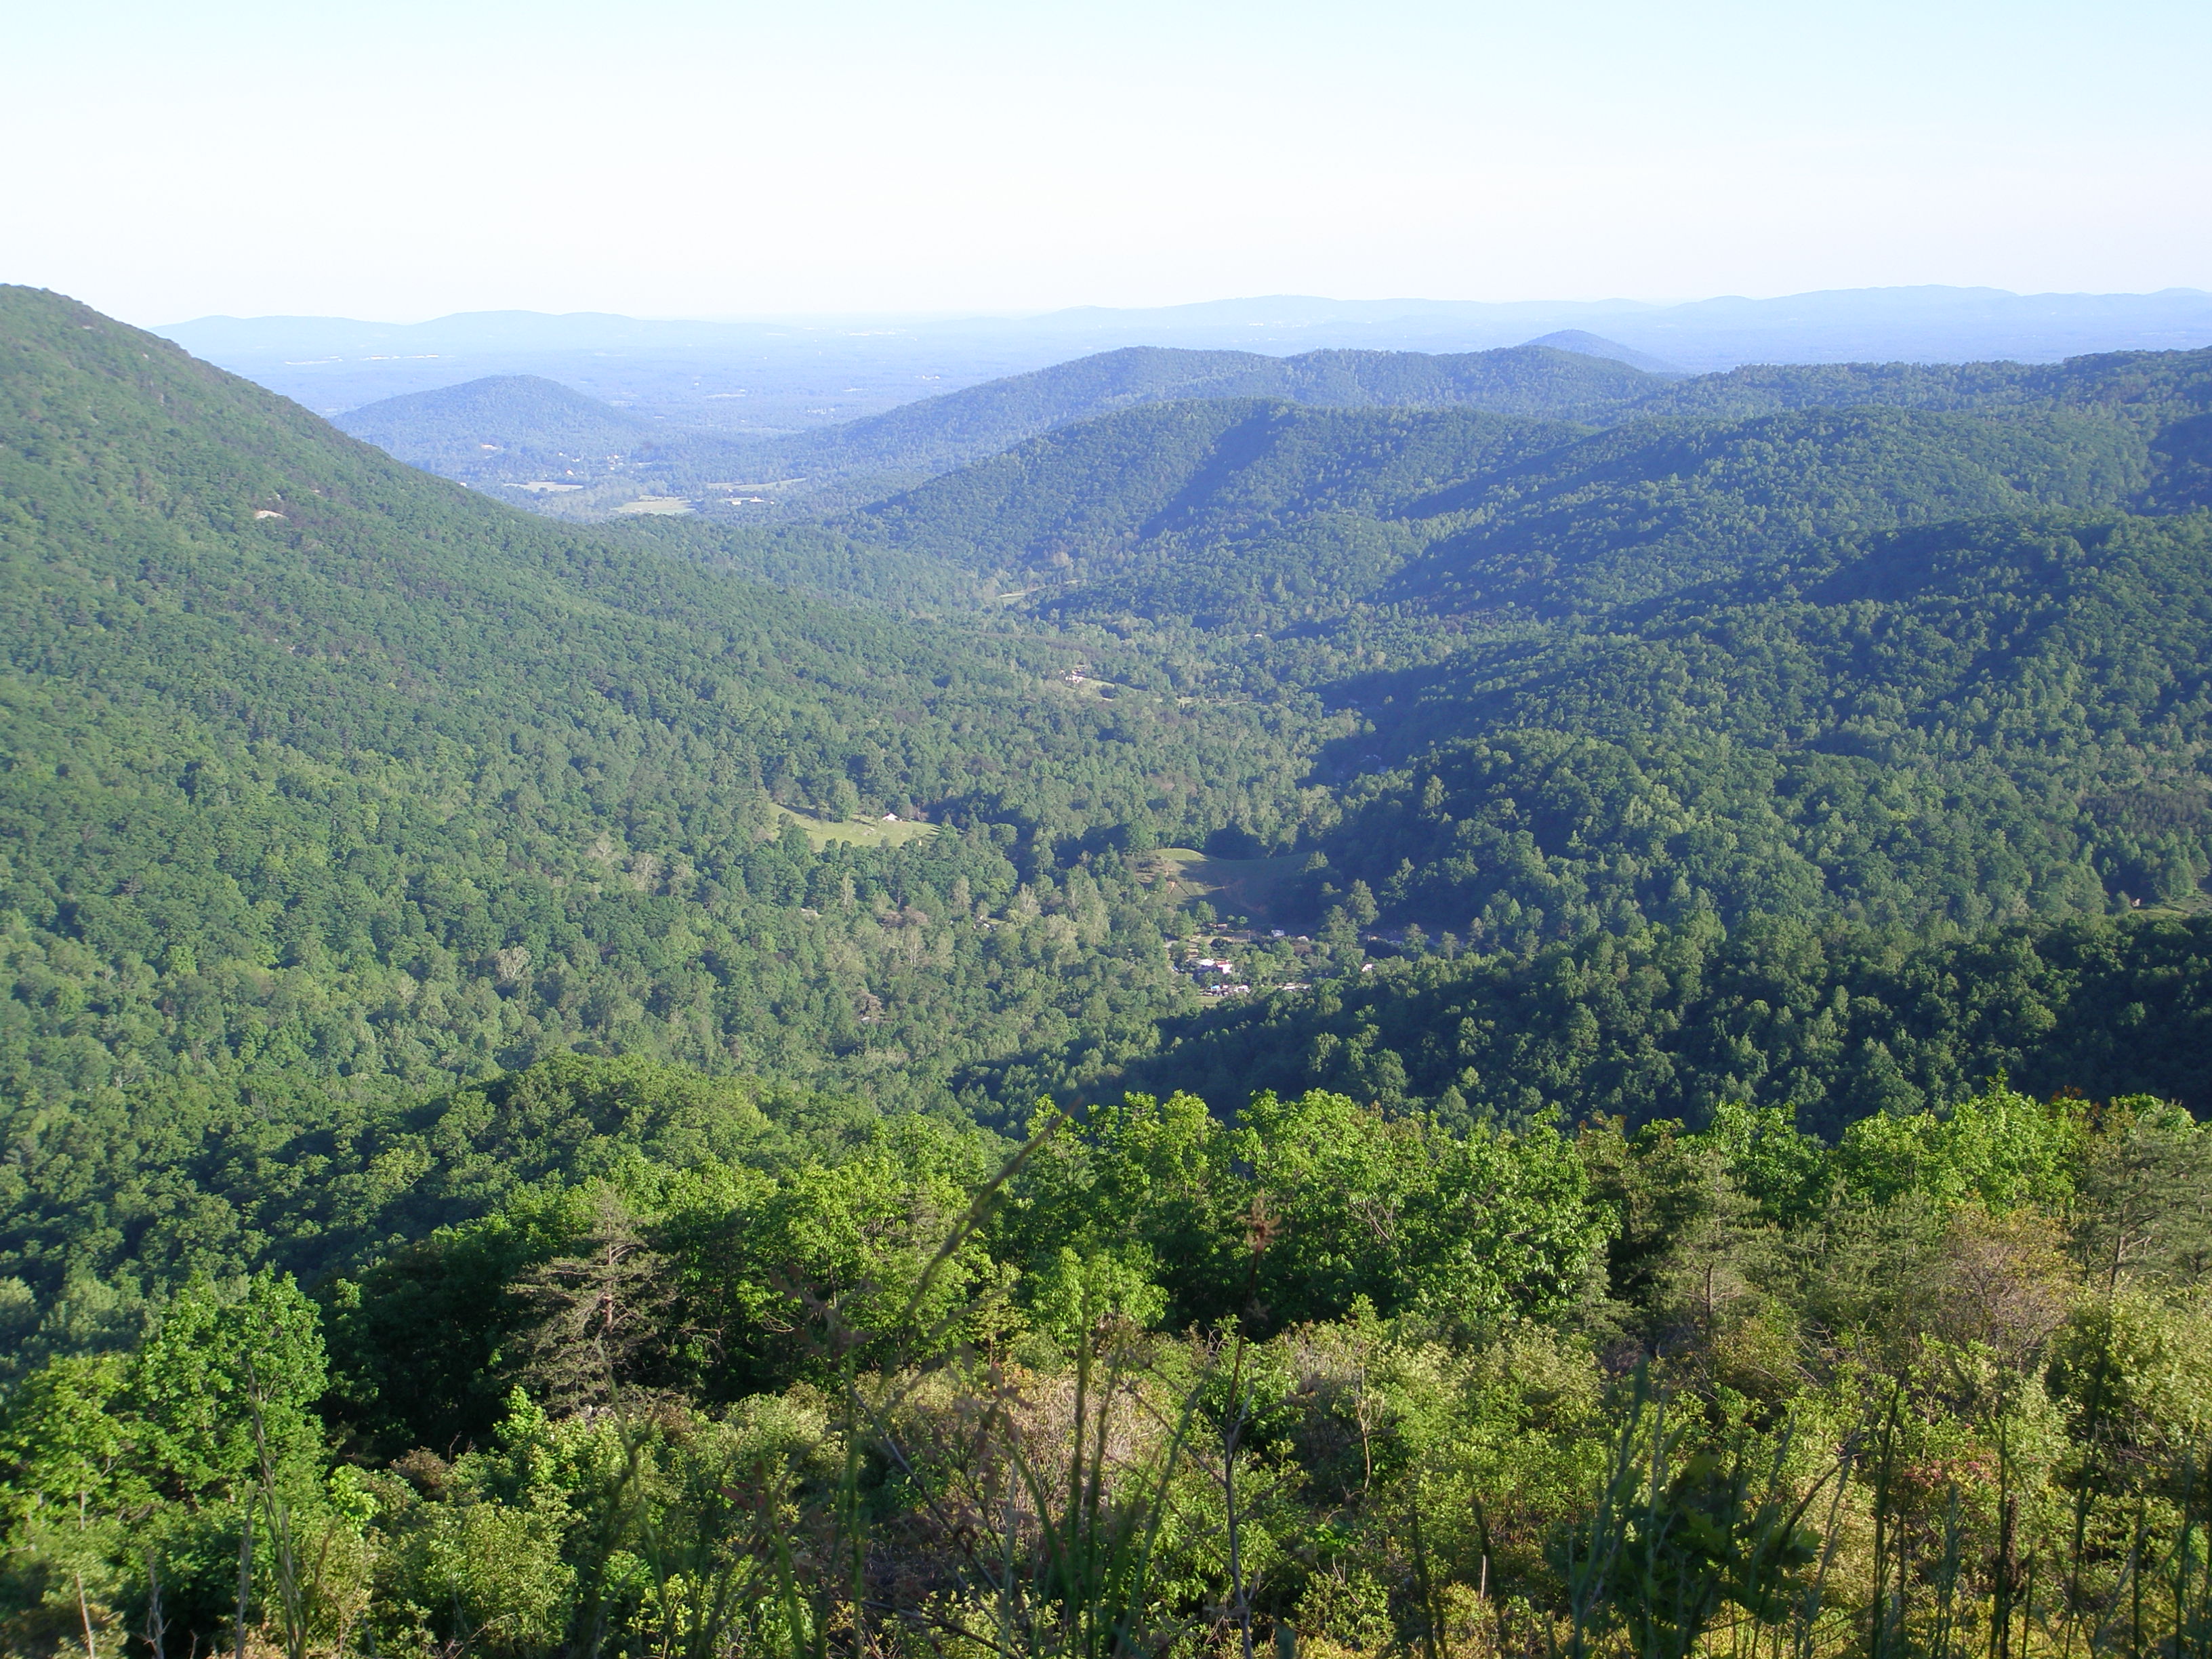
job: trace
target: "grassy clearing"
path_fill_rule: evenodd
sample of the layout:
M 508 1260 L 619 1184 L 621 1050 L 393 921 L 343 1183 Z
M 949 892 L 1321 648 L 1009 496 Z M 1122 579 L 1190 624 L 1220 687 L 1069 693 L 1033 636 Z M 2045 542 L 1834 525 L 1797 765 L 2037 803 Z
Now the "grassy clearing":
M 1203 899 L 1213 904 L 1218 912 L 1268 916 L 1286 883 L 1297 873 L 1302 860 L 1295 856 L 1239 860 L 1211 858 L 1191 848 L 1164 848 L 1151 856 L 1143 871 L 1149 882 L 1173 902 L 1189 903 Z
M 933 835 L 937 827 L 927 823 L 858 818 L 840 823 L 822 819 L 779 805 L 775 809 L 780 816 L 798 824 L 806 835 L 812 848 L 817 853 L 834 841 L 869 848 L 900 845 Z
M 1112 700 L 1118 696 L 1139 695 L 1136 688 L 1087 676 L 1079 681 L 1070 682 L 1064 674 L 1052 677 L 1044 682 L 1046 690 L 1079 699 Z

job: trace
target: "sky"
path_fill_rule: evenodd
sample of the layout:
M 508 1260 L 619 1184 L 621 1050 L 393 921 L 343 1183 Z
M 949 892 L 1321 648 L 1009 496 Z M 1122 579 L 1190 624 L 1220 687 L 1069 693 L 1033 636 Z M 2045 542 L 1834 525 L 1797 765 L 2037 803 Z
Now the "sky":
M 506 0 L 74 0 L 67 6 L 0 6 L 0 141 L 19 161 L 0 189 L 0 280 L 58 289 L 142 325 L 214 314 L 331 314 L 402 321 L 495 307 L 692 317 L 808 313 L 998 313 L 1296 293 L 1357 298 L 1673 300 L 1929 282 L 2028 292 L 2212 288 L 2212 102 L 2201 89 L 2212 17 L 2203 0 L 1641 3 L 1589 0 L 1022 3 Z

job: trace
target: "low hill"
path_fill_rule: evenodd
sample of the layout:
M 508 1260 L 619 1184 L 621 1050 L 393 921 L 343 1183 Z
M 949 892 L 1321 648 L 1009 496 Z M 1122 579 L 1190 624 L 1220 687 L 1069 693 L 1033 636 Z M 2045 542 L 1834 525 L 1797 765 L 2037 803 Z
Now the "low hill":
M 764 463 L 751 446 L 716 433 L 687 430 L 616 407 L 540 375 L 497 375 L 390 398 L 333 416 L 333 424 L 411 465 L 493 492 L 504 500 L 566 517 L 597 519 L 635 509 L 640 500 L 678 513 L 722 510 L 716 517 L 759 518 L 769 500 L 754 472 Z
M 521 483 L 532 479 L 597 477 L 649 441 L 650 424 L 626 412 L 551 380 L 531 375 L 501 375 L 388 398 L 335 416 L 332 424 L 418 468 L 470 482 Z
M 1651 374 L 1680 375 L 1686 373 L 1669 362 L 1613 340 L 1578 329 L 1562 329 L 1523 343 L 1525 346 L 1565 351 L 1613 361 Z

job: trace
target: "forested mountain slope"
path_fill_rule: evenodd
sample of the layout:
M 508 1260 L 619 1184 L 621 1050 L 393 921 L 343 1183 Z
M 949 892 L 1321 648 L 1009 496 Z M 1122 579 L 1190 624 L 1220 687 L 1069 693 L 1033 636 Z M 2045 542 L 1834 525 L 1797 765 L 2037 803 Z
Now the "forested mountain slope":
M 1601 432 L 1465 412 L 1319 410 L 1238 399 L 1164 404 L 1079 422 L 848 520 L 857 538 L 1002 571 L 1039 611 L 1104 624 L 1183 662 L 1189 683 L 1260 697 L 1305 688 L 1364 722 L 1323 754 L 1320 777 L 1345 786 L 1340 823 L 1311 817 L 1294 850 L 1314 854 L 1303 915 L 1317 917 L 1360 882 L 1387 919 L 1514 945 L 1711 910 L 1727 920 L 1819 914 L 1914 925 L 2190 900 L 2212 867 L 2206 753 L 2212 562 L 2204 515 L 2172 510 L 2212 368 L 2201 353 L 2037 369 L 2047 404 L 1975 414 L 1875 407 L 1799 410 L 1733 420 L 1644 419 Z
M 1056 428 L 1146 403 L 1249 397 L 1322 407 L 1454 408 L 1601 425 L 1667 415 L 1731 419 L 1800 409 L 1868 405 L 1953 412 L 2095 408 L 2152 427 L 2209 406 L 2202 391 L 2212 351 L 2111 353 L 2057 363 L 1890 363 L 1757 366 L 1695 377 L 1647 371 L 1621 362 L 1536 343 L 1466 355 L 1330 349 L 1282 358 L 1239 352 L 1128 348 L 992 382 L 775 444 L 761 452 L 788 459 L 795 471 L 933 473 L 974 462 Z
M 1042 432 L 1133 405 L 1194 399 L 1262 398 L 1319 406 L 1462 408 L 1553 418 L 1589 419 L 1621 409 L 1668 380 L 1607 360 L 1540 346 L 1451 356 L 1406 352 L 1329 350 L 1284 358 L 1241 352 L 1127 348 L 955 392 L 777 444 L 768 450 L 799 470 L 933 473 L 986 458 Z
M 1832 556 L 1685 592 L 1597 631 L 1468 647 L 1435 663 L 1346 689 L 1367 701 L 1379 741 L 1407 767 L 1353 791 L 1343 826 L 1322 837 L 1330 858 L 1374 888 L 1388 910 L 1482 933 L 1537 909 L 1657 917 L 1684 903 L 1711 904 L 1729 919 L 1833 911 L 1872 921 L 1984 920 L 2195 896 L 2212 860 L 2212 516 L 1986 518 L 1879 536 Z
M 286 404 L 56 295 L 0 289 L 0 1644 L 25 1659 L 211 1650 L 453 1658 L 892 1649 L 921 1656 L 1203 1650 L 1452 1653 L 1955 1650 L 1961 1618 L 2031 1654 L 2126 1659 L 2204 1646 L 2198 1533 L 2211 1253 L 2212 873 L 2212 362 L 2186 355 L 1917 379 L 1838 372 L 1811 407 L 1752 373 L 1725 399 L 1592 426 L 1475 407 L 1316 407 L 1287 392 L 1176 399 L 1161 362 L 1123 364 L 1132 401 L 844 520 L 735 540 L 700 526 L 563 527 L 404 467 Z M 1295 371 L 1343 402 L 1579 395 L 1636 370 L 1524 356 L 1467 371 L 1338 353 Z
M 1640 421 L 1597 434 L 1564 424 L 1457 411 L 1313 410 L 1244 399 L 1135 409 L 1061 429 L 842 520 L 854 537 L 1048 586 L 1047 605 L 1065 615 L 1229 617 L 1266 624 L 1310 620 L 1354 602 L 1403 603 L 1440 615 L 1511 608 L 1543 615 L 1641 599 L 1833 538 L 1944 518 L 2045 507 L 2118 506 L 2142 489 L 2154 465 L 2146 433 L 2100 414 L 2039 412 L 1993 418 L 1875 409 L 1806 410 L 1733 422 Z
M 898 1075 L 1051 1027 L 1060 1007 L 1139 1008 L 1175 997 L 1154 924 L 1115 923 L 1123 890 L 1061 870 L 1055 848 L 1145 817 L 1190 837 L 1233 817 L 1294 811 L 1303 742 L 1237 709 L 1188 708 L 1133 689 L 1109 702 L 1060 684 L 1073 648 L 1012 627 L 934 628 L 800 600 L 663 553 L 657 538 L 564 530 L 401 466 L 288 404 L 58 296 L 17 289 L 0 293 L 0 701 L 6 1001 L 0 1004 L 0 1068 L 19 1096 L 184 1071 L 269 1065 L 320 1074 L 442 1075 L 579 1042 L 810 1074 L 842 1065 Z M 826 817 L 927 813 L 944 828 L 902 847 L 816 856 L 785 807 Z
M 1556 451 L 1581 434 L 1574 426 L 1467 411 L 1315 410 L 1250 398 L 1154 404 L 1079 423 L 941 478 L 842 521 L 855 537 L 1024 578 L 1076 585 L 1117 576 L 1169 545 L 1195 568 L 1208 544 L 1263 538 L 1316 517 L 1412 518 L 1424 501 L 1442 490 Z
M 686 531 L 580 532 L 542 523 L 397 466 L 295 409 L 54 296 L 9 291 L 4 411 L 9 1000 L 0 1011 L 0 1060 L 25 1097 L 201 1070 L 435 1079 L 580 1043 L 924 1098 L 1066 1044 L 1138 1054 L 1156 1020 L 1196 1005 L 1161 952 L 1173 920 L 1138 867 L 1148 846 L 1224 834 L 1308 866 L 1275 889 L 1283 919 L 1327 930 L 1323 971 L 1355 971 L 1360 927 L 1410 922 L 1487 951 L 1711 917 L 1958 925 L 2197 901 L 2207 869 L 2207 520 L 2126 514 L 2183 497 L 2205 376 L 2196 357 L 2061 368 L 2075 404 L 1978 414 L 1863 407 L 1589 428 L 1469 410 L 1322 409 L 1255 398 L 1152 404 L 1061 429 L 890 502 L 787 554 L 794 572 L 880 547 L 921 565 L 1012 576 L 1062 632 L 1010 617 L 934 626 L 732 580 Z M 939 826 L 919 839 L 817 854 L 826 822 L 889 811 Z
M 1446 612 L 1511 607 L 1542 614 L 1635 603 L 1711 577 L 1728 575 L 1825 541 L 1944 520 L 2058 507 L 2113 507 L 2129 501 L 2146 483 L 2152 468 L 2145 434 L 2097 414 L 2027 413 L 2001 418 L 1858 407 L 1805 410 L 1732 422 L 1637 421 L 1417 503 L 1431 544 L 1382 597 L 1411 599 Z
M 1727 918 L 1831 912 L 1877 921 L 1960 920 L 2188 897 L 2212 865 L 2204 812 L 2206 530 L 2201 516 L 2050 518 L 2046 509 L 2160 505 L 2154 477 L 2207 377 L 2190 361 L 2130 367 L 2137 420 L 2093 407 L 1976 416 L 1877 409 L 1812 410 L 1732 422 L 1642 421 L 1590 436 L 1449 416 L 1215 403 L 1132 411 L 1061 431 L 875 509 L 861 531 L 945 551 L 1020 557 L 1028 580 L 1058 578 L 1033 603 L 1125 627 L 1217 630 L 1197 647 L 1247 686 L 1291 681 L 1362 712 L 1368 726 L 1329 757 L 1340 779 L 1383 762 L 1406 769 L 1352 788 L 1345 823 L 1310 843 L 1338 865 L 1308 884 L 1316 914 L 1358 878 L 1389 917 L 1510 942 L 1712 907 Z M 1258 646 L 1234 629 L 1276 629 Z
M 1164 1652 L 1255 1589 L 1281 1651 L 1531 1650 L 1590 1622 L 1623 1650 L 1650 1603 L 1593 1613 L 1556 1540 L 1602 1535 L 1606 1511 L 1689 1515 L 1736 1563 L 1771 1550 L 1795 1607 L 1836 1587 L 1836 1650 L 1883 1628 L 1882 1596 L 2009 1629 L 2023 1536 L 2045 1613 L 2037 1654 L 2072 1644 L 2070 1603 L 2109 1633 L 2148 1547 L 2189 1568 L 2212 1255 L 2212 513 L 2198 510 L 2202 368 L 2148 364 L 1988 410 L 1856 405 L 1615 422 L 1606 428 L 1463 408 L 1315 408 L 1279 396 L 1159 401 L 1053 432 L 836 526 L 793 527 L 739 544 L 694 526 L 559 526 L 424 477 L 296 410 L 52 295 L 0 289 L 0 1645 L 40 1656 L 119 1650 L 125 1630 L 259 1652 L 782 1651 L 792 1626 L 924 1647 L 976 1604 L 974 1547 L 942 1513 L 999 1514 L 1007 1487 L 963 1484 L 1087 1446 L 1149 1471 L 1102 1525 L 1151 1526 L 1161 1583 L 1132 1606 Z M 1755 1642 L 1814 1652 L 1814 1616 L 1741 1595 Z M 1717 1609 L 1709 1552 L 1653 1571 Z M 1078 1525 L 1082 1479 L 1018 1525 Z M 1006 604 L 921 620 L 985 576 Z M 1927 1471 L 1995 1469 L 1993 1504 Z M 2147 1644 L 2081 1632 L 2094 1659 L 2139 1659 Z M 1252 1552 L 1224 1571 L 1223 1492 Z
M 2212 350 L 2103 352 L 2045 365 L 2014 362 L 1754 365 L 1659 386 L 1634 411 L 1638 415 L 1690 415 L 1736 417 L 1794 408 L 1867 404 L 1954 411 L 2040 408 L 2100 409 L 2147 427 L 2162 425 L 2212 406 L 2205 391 Z

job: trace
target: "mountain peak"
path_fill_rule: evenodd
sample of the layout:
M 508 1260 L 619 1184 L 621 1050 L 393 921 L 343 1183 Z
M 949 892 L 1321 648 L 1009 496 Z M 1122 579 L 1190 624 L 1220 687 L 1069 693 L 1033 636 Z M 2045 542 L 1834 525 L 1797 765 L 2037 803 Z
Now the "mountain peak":
M 1559 330 L 1523 343 L 1527 346 L 1539 347 L 1617 362 L 1650 373 L 1678 375 L 1687 373 L 1671 362 L 1580 329 Z

